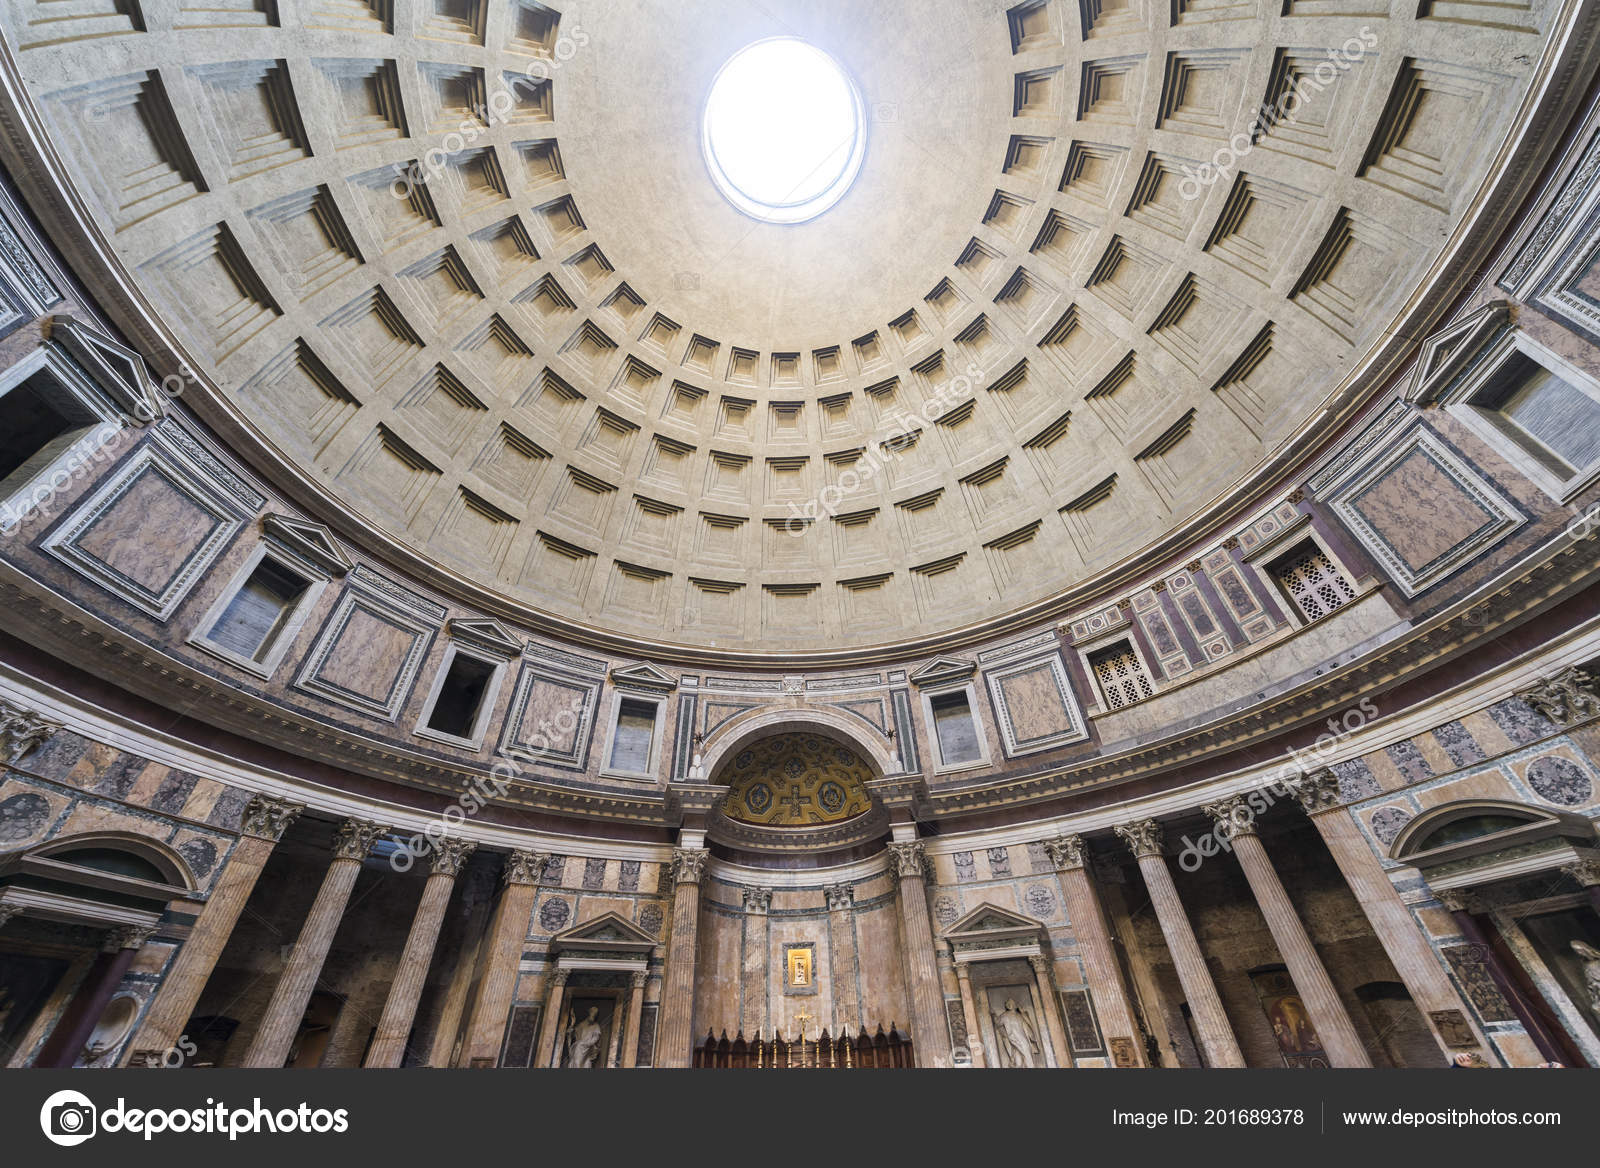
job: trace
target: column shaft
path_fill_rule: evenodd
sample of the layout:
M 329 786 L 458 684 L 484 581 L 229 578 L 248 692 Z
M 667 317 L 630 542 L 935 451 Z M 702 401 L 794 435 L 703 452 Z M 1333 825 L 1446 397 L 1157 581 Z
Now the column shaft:
M 767 888 L 746 889 L 744 896 L 743 962 L 741 988 L 742 1008 L 738 1026 L 747 1039 L 753 1039 L 757 1031 L 766 1024 L 770 927 L 768 913 L 772 891 Z
M 87 969 L 81 982 L 33 1063 L 37 1068 L 72 1068 L 83 1051 L 95 1027 L 151 929 L 114 929 L 107 944 Z
M 1088 871 L 1085 844 L 1080 836 L 1068 836 L 1045 842 L 1046 852 L 1057 866 L 1068 918 L 1071 923 L 1096 1011 L 1109 1048 L 1113 1038 L 1125 1038 L 1137 1066 L 1146 1066 L 1146 1058 L 1103 906 Z
M 672 862 L 674 883 L 672 919 L 662 997 L 656 1065 L 665 1068 L 688 1068 L 692 1059 L 695 978 L 697 957 L 700 881 L 709 853 L 703 849 L 675 849 Z
M 137 1065 L 164 1066 L 169 1051 L 175 1050 L 264 867 L 282 834 L 299 814 L 301 806 L 257 794 L 247 805 L 241 828 L 244 833 L 236 843 L 203 909 L 199 912 L 191 932 L 169 964 L 155 998 L 134 1040 L 128 1044 L 127 1062 Z
M 983 1068 L 987 1066 L 987 1059 L 975 1005 L 970 978 L 970 969 L 966 962 L 958 962 L 955 966 L 961 998 L 971 1064 L 975 1068 Z
M 645 981 L 647 976 L 643 971 L 632 974 L 627 1010 L 626 1028 L 623 1035 L 623 1047 L 621 1065 L 623 1069 L 636 1068 Z
M 491 920 L 480 981 L 468 1024 L 462 1060 L 467 1067 L 492 1067 L 497 1064 L 518 978 L 521 956 L 546 857 L 543 853 L 513 852 L 507 858 L 501 897 Z
M 1446 1055 L 1452 1052 L 1450 1037 L 1440 1031 L 1439 1018 L 1448 1017 L 1471 1029 L 1481 1044 L 1483 1039 L 1427 938 L 1394 887 L 1352 817 L 1338 803 L 1337 779 L 1329 772 L 1318 772 L 1300 784 L 1299 798 L 1400 979 Z
M 1154 820 L 1145 820 L 1115 828 L 1135 856 L 1193 1018 L 1198 1038 L 1212 1067 L 1244 1067 L 1245 1062 L 1163 856 L 1161 828 Z
M 829 886 L 826 892 L 829 909 L 829 933 L 832 973 L 833 1011 L 827 1025 L 836 1032 L 846 1030 L 857 1034 L 865 1021 L 860 1017 L 860 998 L 858 986 L 856 941 L 854 921 L 853 887 L 847 884 Z
M 1035 974 L 1040 1005 L 1050 1040 L 1054 1048 L 1056 1066 L 1066 1068 L 1073 1065 L 1069 1042 L 1061 1019 L 1058 998 L 1053 982 L 1052 963 L 1043 955 L 1029 959 Z
M 905 961 L 912 1001 L 914 1057 L 918 1067 L 949 1067 L 951 1063 L 944 1003 L 936 962 L 936 954 L 926 894 L 923 844 L 914 841 L 889 845 L 897 866 L 899 879 L 899 901 L 905 945 Z
M 551 971 L 550 984 L 545 1011 L 541 1023 L 539 1036 L 530 1065 L 534 1068 L 557 1066 L 561 1036 L 561 1012 L 564 1006 L 565 988 L 569 972 L 563 968 Z
M 451 849 L 446 860 L 443 852 L 427 879 L 378 1024 L 364 1066 L 397 1068 L 401 1065 L 423 987 L 457 875 L 472 845 L 455 845 L 455 841 L 445 841 L 442 847 Z

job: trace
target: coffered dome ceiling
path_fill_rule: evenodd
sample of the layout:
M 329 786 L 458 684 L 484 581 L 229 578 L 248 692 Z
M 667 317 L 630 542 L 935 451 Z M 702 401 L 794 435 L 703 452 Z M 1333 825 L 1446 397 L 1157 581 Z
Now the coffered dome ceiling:
M 1004 6 L 959 0 L 620 3 L 556 9 L 526 0 L 79 1 L 64 20 L 47 0 L 14 0 L 8 18 L 26 82 L 108 245 L 187 350 L 200 382 L 185 390 L 221 429 L 274 451 L 302 500 L 314 491 L 449 574 L 563 622 L 658 642 L 758 650 L 892 642 L 1002 617 L 1092 581 L 1195 519 L 1308 429 L 1419 289 L 1487 177 L 1542 52 L 1552 6 L 1467 0 L 1192 0 Z M 755 39 L 798 35 L 834 55 L 860 86 L 869 123 L 863 168 L 841 203 L 809 223 L 778 227 L 743 216 L 714 187 L 700 151 L 700 106 L 722 62 Z M 1251 133 L 1263 103 L 1286 116 Z

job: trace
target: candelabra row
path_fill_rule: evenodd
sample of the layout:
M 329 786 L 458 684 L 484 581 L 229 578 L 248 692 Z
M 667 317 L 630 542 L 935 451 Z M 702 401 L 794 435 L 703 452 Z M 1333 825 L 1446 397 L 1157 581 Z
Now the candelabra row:
M 854 1035 L 845 1027 L 836 1036 L 826 1029 L 813 1039 L 806 1036 L 803 1025 L 799 1036 L 785 1038 L 780 1030 L 769 1033 L 759 1030 L 754 1039 L 746 1039 L 741 1030 L 730 1040 L 724 1028 L 719 1038 L 713 1029 L 694 1050 L 693 1066 L 697 1068 L 758 1069 L 858 1069 L 914 1067 L 912 1039 L 900 1033 L 892 1021 L 886 1033 L 881 1022 L 873 1034 L 864 1027 Z

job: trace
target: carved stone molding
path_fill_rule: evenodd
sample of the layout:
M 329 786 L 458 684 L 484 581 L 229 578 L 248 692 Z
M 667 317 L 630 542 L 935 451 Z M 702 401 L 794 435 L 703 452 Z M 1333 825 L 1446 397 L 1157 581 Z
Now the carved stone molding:
M 1341 805 L 1343 800 L 1337 775 L 1327 767 L 1304 775 L 1300 780 L 1291 784 L 1295 797 L 1308 815 L 1330 810 Z
M 141 926 L 135 925 L 126 925 L 110 929 L 101 946 L 103 952 L 112 953 L 125 949 L 140 949 L 156 931 L 156 926 L 152 925 Z
M 1053 963 L 1050 958 L 1042 954 L 1033 954 L 1028 956 L 1027 960 L 1036 974 L 1045 975 L 1051 974 Z
M 567 968 L 557 968 L 553 974 L 553 985 L 557 987 L 563 987 L 567 984 L 571 971 Z
M 1228 799 L 1204 805 L 1202 810 L 1215 822 L 1219 838 L 1227 839 L 1257 834 L 1255 815 L 1244 796 L 1235 796 Z
M 1070 834 L 1043 841 L 1042 846 L 1049 860 L 1058 871 L 1063 871 L 1082 868 L 1087 866 L 1088 852 L 1086 843 L 1081 835 Z
M 897 876 L 902 879 L 911 878 L 923 879 L 926 875 L 926 862 L 925 845 L 920 841 L 889 843 L 888 849 L 894 859 Z
M 1590 888 L 1600 886 L 1600 858 L 1582 858 L 1562 867 L 1561 871 L 1583 887 Z
M 1586 670 L 1572 666 L 1516 694 L 1527 704 L 1543 716 L 1560 725 L 1568 725 L 1600 716 L 1600 683 Z
M 1463 889 L 1448 889 L 1434 892 L 1446 909 L 1452 912 L 1481 913 L 1485 907 L 1482 897 L 1474 891 Z
M 391 830 L 390 827 L 369 821 L 352 818 L 344 821 L 335 833 L 333 849 L 335 858 L 361 861 L 366 859 L 377 839 Z
M 1164 839 L 1162 826 L 1155 819 L 1145 819 L 1127 824 L 1115 826 L 1114 831 L 1127 845 L 1136 858 L 1163 855 Z
M 304 810 L 304 805 L 294 803 L 288 800 L 271 796 L 256 794 L 249 800 L 242 815 L 240 829 L 243 834 L 275 842 L 279 841 L 287 829 Z
M 475 841 L 452 839 L 443 839 L 434 845 L 431 867 L 431 874 L 457 877 L 468 859 L 476 851 L 477 845 Z
M 636 990 L 644 987 L 648 977 L 647 971 L 633 971 L 630 976 L 630 985 Z
M 709 856 L 708 849 L 697 849 L 675 848 L 672 853 L 670 867 L 673 884 L 685 883 L 700 884 Z
M 43 718 L 36 714 L 0 700 L 0 753 L 7 764 L 17 762 L 25 755 L 40 746 L 62 728 L 60 724 Z
M 510 853 L 505 862 L 502 878 L 505 885 L 538 885 L 549 857 L 548 853 L 518 850 Z
M 829 912 L 848 911 L 854 906 L 854 886 L 847 883 L 840 883 L 827 886 L 825 890 Z
M 769 911 L 772 894 L 772 888 L 761 887 L 744 889 L 743 897 L 744 908 L 748 912 L 765 914 Z

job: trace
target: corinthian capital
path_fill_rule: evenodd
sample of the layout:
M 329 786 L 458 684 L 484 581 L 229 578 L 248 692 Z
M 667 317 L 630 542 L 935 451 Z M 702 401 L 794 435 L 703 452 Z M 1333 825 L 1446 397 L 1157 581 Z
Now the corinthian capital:
M 1082 836 L 1077 834 L 1070 834 L 1043 841 L 1043 848 L 1052 865 L 1059 871 L 1083 868 L 1087 865 L 1088 853 L 1087 846 Z
M 854 905 L 854 886 L 845 882 L 826 886 L 825 891 L 829 911 L 847 911 Z
M 432 874 L 446 876 L 456 878 L 469 857 L 476 849 L 477 845 L 475 841 L 445 838 L 433 845 L 431 869 Z
M 1342 798 L 1338 777 L 1331 769 L 1322 768 L 1307 774 L 1291 784 L 1295 796 L 1308 815 L 1341 806 Z
M 549 858 L 549 853 L 515 850 L 507 856 L 502 875 L 504 885 L 533 885 L 539 883 L 546 863 Z
M 1255 815 L 1243 796 L 1235 796 L 1228 799 L 1204 805 L 1202 810 L 1214 821 L 1220 838 L 1229 839 L 1256 834 Z
M 1549 678 L 1544 679 L 1516 695 L 1536 711 L 1557 724 L 1566 725 L 1600 716 L 1600 683 L 1586 670 L 1574 666 L 1565 669 Z
M 242 816 L 240 828 L 241 833 L 275 842 L 281 839 L 283 834 L 304 809 L 303 805 L 280 798 L 256 794 L 248 802 Z
M 102 950 L 111 954 L 123 949 L 140 949 L 156 931 L 155 925 L 127 925 L 111 928 L 102 944 Z
M 43 718 L 32 712 L 5 702 L 0 702 L 0 755 L 5 763 L 15 763 L 28 753 L 41 745 L 62 728 L 60 724 Z
M 769 911 L 772 894 L 772 888 L 749 888 L 744 890 L 743 897 L 744 906 L 747 912 L 764 913 Z
M 1160 824 L 1153 819 L 1145 819 L 1127 824 L 1115 826 L 1114 831 L 1127 845 L 1136 858 L 1162 855 L 1164 846 L 1163 831 Z
M 336 859 L 364 860 L 370 852 L 375 840 L 390 831 L 390 827 L 369 821 L 352 818 L 344 821 L 335 833 L 333 849 Z
M 925 846 L 920 840 L 888 844 L 888 848 L 895 862 L 897 876 L 901 878 L 913 877 L 922 878 L 926 876 L 926 863 Z
M 709 857 L 709 851 L 705 849 L 675 848 L 669 865 L 674 885 L 681 883 L 699 884 Z
M 1559 869 L 1581 886 L 1586 888 L 1600 886 L 1600 857 L 1582 857 Z

